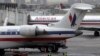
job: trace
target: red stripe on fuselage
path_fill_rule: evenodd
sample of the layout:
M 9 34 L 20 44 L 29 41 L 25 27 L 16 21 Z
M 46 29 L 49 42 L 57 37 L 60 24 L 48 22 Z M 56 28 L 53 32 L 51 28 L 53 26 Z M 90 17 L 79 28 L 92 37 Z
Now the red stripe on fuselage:
M 92 22 L 94 23 L 90 22 L 82 22 L 81 25 L 100 25 L 100 23 L 98 23 Z
M 31 41 L 34 42 L 34 41 L 43 41 L 44 42 L 46 41 L 48 42 L 48 41 L 61 41 L 61 40 L 69 39 L 65 37 L 58 37 L 58 38 L 57 37 L 50 38 L 50 37 L 48 38 L 48 37 L 47 38 L 0 38 L 0 41 L 28 41 L 28 42 L 31 42 Z M 69 38 L 70 38 L 70 37 Z

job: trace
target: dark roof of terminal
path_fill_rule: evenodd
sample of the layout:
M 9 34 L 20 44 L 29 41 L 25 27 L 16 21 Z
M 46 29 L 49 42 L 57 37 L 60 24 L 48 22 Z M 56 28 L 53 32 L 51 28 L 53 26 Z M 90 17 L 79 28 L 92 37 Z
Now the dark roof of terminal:
M 18 7 L 18 4 L 16 3 L 0 3 L 0 7 L 2 8 L 6 7 L 5 8 L 9 7 L 7 8 L 14 8 Z

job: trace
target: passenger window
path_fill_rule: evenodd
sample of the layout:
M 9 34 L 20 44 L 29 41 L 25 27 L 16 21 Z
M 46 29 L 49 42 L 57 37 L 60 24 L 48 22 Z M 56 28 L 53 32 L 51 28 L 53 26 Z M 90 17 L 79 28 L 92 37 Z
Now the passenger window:
M 1 35 L 5 35 L 6 33 L 5 32 L 1 32 Z
M 12 32 L 12 35 L 16 35 L 16 32 Z
M 21 33 L 17 32 L 17 36 L 18 35 Z
M 7 35 L 10 35 L 10 32 L 7 32 Z

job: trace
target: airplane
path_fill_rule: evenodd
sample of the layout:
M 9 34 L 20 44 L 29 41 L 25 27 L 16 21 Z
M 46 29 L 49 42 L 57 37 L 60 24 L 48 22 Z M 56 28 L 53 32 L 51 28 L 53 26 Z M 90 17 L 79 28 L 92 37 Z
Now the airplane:
M 99 28 L 100 22 L 100 16 L 98 15 L 92 15 L 90 16 L 85 17 L 85 18 L 81 23 L 79 29 L 80 30 L 81 30 L 94 31 L 94 36 L 98 36 L 96 37 L 100 36 L 99 32 L 100 30 L 100 26 Z
M 64 39 L 68 39 L 82 34 L 83 33 L 77 30 L 81 21 L 82 21 L 82 19 L 86 13 L 88 9 L 89 10 L 90 10 L 94 8 L 95 6 L 89 4 L 79 3 L 75 3 L 77 4 L 73 4 L 68 12 L 63 18 L 63 19 L 56 23 L 49 24 L 48 26 L 46 25 L 39 24 L 33 25 L 28 25 L 12 26 L 0 26 L 0 55 L 4 55 L 5 51 L 3 50 L 6 48 L 13 48 L 26 47 L 30 47 L 32 48 L 34 44 L 33 43 L 37 44 L 40 43 L 46 44 L 50 44 L 50 46 L 45 46 L 47 47 L 40 46 L 42 47 L 38 49 L 43 50 L 41 49 L 46 48 L 46 51 L 57 52 L 59 47 L 56 47 L 59 45 L 53 45 L 53 44 L 58 42 L 59 41 Z
M 94 36 L 100 36 L 98 31 L 99 31 L 100 20 L 100 16 L 98 15 L 86 15 L 83 19 L 81 23 L 80 24 L 79 30 L 83 30 L 94 31 Z M 61 20 L 63 20 L 61 19 L 65 16 L 36 16 L 28 15 L 27 23 L 28 25 L 39 24 L 43 24 L 47 25 L 51 23 L 58 22 Z M 96 34 L 96 32 L 97 32 L 97 33 Z
M 61 20 L 63 16 L 41 16 L 43 17 L 39 16 L 30 16 L 32 18 L 28 19 L 28 23 L 26 23 L 31 25 L 32 24 L 44 24 L 48 25 L 50 23 L 57 22 Z M 89 20 L 83 20 L 79 28 L 79 30 L 83 30 L 94 31 L 94 36 L 100 36 L 100 32 L 99 34 L 100 28 L 99 30 L 100 27 L 98 27 L 99 23 L 99 21 L 97 20 L 93 20 L 95 19 L 91 20 L 93 19 Z M 60 4 L 58 8 L 55 8 L 63 11 L 67 11 L 66 12 L 70 9 L 66 8 L 63 4 Z M 86 19 L 88 17 L 88 19 L 93 18 L 99 19 L 98 18 L 98 16 L 92 15 L 93 16 L 86 16 Z M 53 19 L 51 18 L 55 18 L 55 20 Z M 38 19 L 36 18 L 38 17 Z M 41 18 L 41 19 L 40 20 L 40 18 Z M 85 19 L 85 18 L 84 17 L 84 19 Z M 47 21 L 47 19 L 48 19 L 48 20 Z M 50 19 L 50 20 L 49 21 L 49 19 Z M 52 20 L 51 21 L 51 19 L 52 19 Z

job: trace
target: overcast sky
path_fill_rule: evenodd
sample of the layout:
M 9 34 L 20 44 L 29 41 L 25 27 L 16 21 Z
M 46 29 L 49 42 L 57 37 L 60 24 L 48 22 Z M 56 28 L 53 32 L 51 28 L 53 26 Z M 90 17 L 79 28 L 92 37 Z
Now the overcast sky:
M 48 1 L 56 1 L 56 0 L 0 0 L 0 2 L 1 2 L 5 3 L 3 2 L 7 3 L 6 2 L 10 3 L 11 1 L 14 2 L 14 1 L 18 3 L 25 3 L 25 1 L 30 2 L 28 1 L 32 1 L 29 3 L 34 3 L 32 4 L 36 3 L 42 3 Z M 68 4 L 72 4 L 77 2 L 81 2 L 81 1 L 86 3 L 93 4 L 100 4 L 100 0 L 68 0 Z M 57 0 L 59 1 L 65 1 L 63 0 Z M 36 1 L 37 1 L 38 2 L 36 2 Z M 42 1 L 43 2 L 41 2 L 41 1 Z

